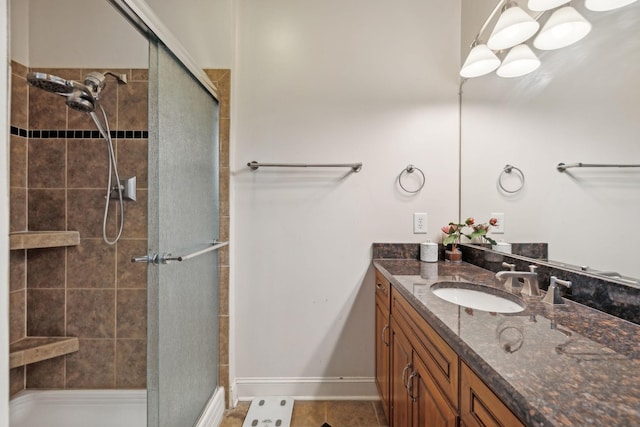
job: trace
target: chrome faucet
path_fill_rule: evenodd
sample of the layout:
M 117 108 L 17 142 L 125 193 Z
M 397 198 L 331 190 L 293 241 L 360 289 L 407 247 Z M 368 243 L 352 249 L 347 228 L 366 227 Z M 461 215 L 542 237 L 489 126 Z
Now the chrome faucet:
M 511 278 L 521 278 L 525 281 L 521 291 L 521 295 L 533 296 L 535 297 L 540 296 L 540 292 L 538 284 L 537 267 L 538 266 L 532 265 L 529 266 L 530 272 L 518 271 L 501 271 L 496 274 L 496 278 L 501 281 L 505 281 Z
M 521 283 L 516 279 L 518 278 L 510 277 L 506 278 L 504 282 L 504 286 L 507 291 L 512 292 L 517 289 L 518 290 L 522 287 Z M 510 272 L 511 271 L 515 271 L 516 265 L 505 262 L 504 263 L 503 261 L 502 266 L 508 268 Z

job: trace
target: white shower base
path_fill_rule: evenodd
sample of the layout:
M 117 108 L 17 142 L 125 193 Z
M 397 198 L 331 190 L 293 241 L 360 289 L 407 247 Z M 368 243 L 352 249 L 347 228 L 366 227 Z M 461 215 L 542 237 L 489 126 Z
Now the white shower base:
M 48 390 L 44 391 L 26 391 L 21 393 L 10 402 L 10 427 L 50 427 L 54 426 L 75 427 L 146 427 L 146 390 Z
M 10 401 L 10 427 L 147 427 L 147 390 L 115 390 L 50 390 L 24 391 Z M 209 401 L 195 427 L 217 427 L 221 424 L 225 408 L 224 401 L 224 387 L 218 387 Z

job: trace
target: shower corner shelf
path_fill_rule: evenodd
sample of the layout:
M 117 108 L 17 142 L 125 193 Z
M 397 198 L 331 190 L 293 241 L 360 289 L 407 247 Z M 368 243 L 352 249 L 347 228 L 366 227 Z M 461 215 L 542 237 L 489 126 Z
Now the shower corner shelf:
M 53 358 L 76 352 L 79 350 L 79 339 L 76 337 L 26 337 L 10 345 L 10 369 Z
M 50 248 L 55 247 L 74 246 L 80 243 L 79 231 L 25 231 L 23 232 L 16 232 L 10 233 L 10 250 L 41 248 Z

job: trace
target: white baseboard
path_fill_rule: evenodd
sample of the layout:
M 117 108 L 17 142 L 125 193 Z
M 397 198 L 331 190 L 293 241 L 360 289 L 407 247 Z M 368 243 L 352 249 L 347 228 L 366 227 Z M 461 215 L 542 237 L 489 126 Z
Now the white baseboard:
M 256 378 L 246 377 L 244 378 L 236 378 L 237 396 L 239 401 L 245 401 L 262 396 L 288 396 L 298 400 L 375 400 L 379 399 L 374 377 L 260 377 Z
M 225 409 L 225 393 L 223 387 L 218 387 L 216 391 L 210 399 L 205 408 L 195 427 L 217 427 L 221 425 Z

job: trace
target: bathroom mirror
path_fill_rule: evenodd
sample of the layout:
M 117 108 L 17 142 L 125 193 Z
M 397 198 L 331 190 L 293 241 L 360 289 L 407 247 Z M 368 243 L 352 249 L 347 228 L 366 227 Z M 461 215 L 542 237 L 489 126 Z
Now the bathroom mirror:
M 463 219 L 469 216 L 485 221 L 494 213 L 504 213 L 504 234 L 490 234 L 495 239 L 510 242 L 548 242 L 548 258 L 565 266 L 624 279 L 640 278 L 640 244 L 636 222 L 640 215 L 640 167 L 575 167 L 559 172 L 557 164 L 640 165 L 640 80 L 640 39 L 637 34 L 640 23 L 640 2 L 607 12 L 588 11 L 581 1 L 571 3 L 592 25 L 592 31 L 578 43 L 561 49 L 546 51 L 534 50 L 541 62 L 540 68 L 524 77 L 502 78 L 493 73 L 467 80 L 462 84 L 461 107 L 461 215 Z M 498 0 L 462 0 L 462 62 L 466 56 L 470 44 Z M 504 173 L 506 164 L 520 168 L 525 179 L 522 188 L 518 190 L 521 181 L 516 172 Z M 482 37 L 486 40 L 493 26 L 491 22 Z M 538 19 L 543 25 L 550 12 Z M 500 180 L 509 192 L 499 188 Z M 520 6 L 526 8 L 526 2 L 520 0 Z

